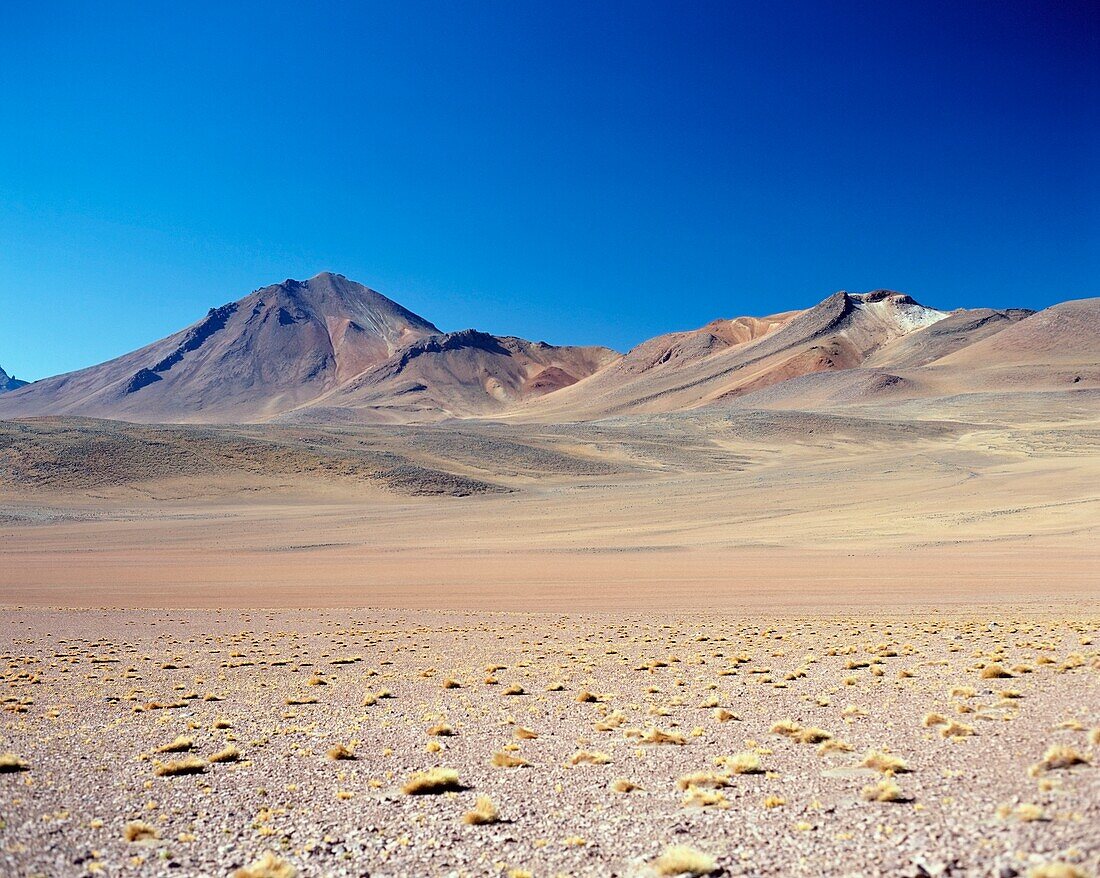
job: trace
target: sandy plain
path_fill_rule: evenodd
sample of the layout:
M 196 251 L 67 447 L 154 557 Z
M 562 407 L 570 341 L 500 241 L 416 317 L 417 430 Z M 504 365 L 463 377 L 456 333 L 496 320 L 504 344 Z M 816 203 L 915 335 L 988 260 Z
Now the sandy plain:
M 230 875 L 271 852 L 266 875 L 656 875 L 686 864 L 658 859 L 669 844 L 703 852 L 696 865 L 729 875 L 1096 876 L 1100 854 L 1100 745 L 1100 421 L 1092 392 L 1078 396 L 1029 394 L 822 413 L 725 408 L 579 424 L 467 423 L 423 427 L 163 427 L 55 419 L 0 422 L 0 638 L 6 662 L 0 750 L 18 758 L 0 777 L 0 874 Z M 457 771 L 456 788 L 433 796 L 401 792 L 413 773 L 441 767 Z M 1085 762 L 1033 769 L 1053 747 L 1068 747 Z M 491 798 L 499 822 L 465 824 L 480 795 Z M 862 767 L 870 749 L 904 759 L 901 766 Z M 195 773 L 157 776 L 158 764 L 191 759 Z M 329 759 L 339 744 L 355 758 Z M 641 788 L 616 792 L 620 778 Z

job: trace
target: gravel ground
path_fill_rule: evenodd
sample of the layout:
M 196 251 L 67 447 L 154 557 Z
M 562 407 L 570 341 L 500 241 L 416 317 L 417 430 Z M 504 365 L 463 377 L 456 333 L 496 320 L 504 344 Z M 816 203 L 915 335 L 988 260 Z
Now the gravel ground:
M 347 611 L 58 611 L 9 609 L 0 624 L 6 666 L 0 751 L 17 755 L 26 769 L 0 773 L 0 874 L 7 876 L 132 875 L 229 875 L 270 851 L 303 876 L 618 875 L 674 874 L 676 866 L 654 861 L 668 845 L 688 845 L 713 857 L 715 875 L 1015 876 L 1061 861 L 1073 868 L 1050 876 L 1097 875 L 1100 851 L 1100 619 L 1086 611 L 1043 617 L 1010 611 L 838 618 L 741 619 L 716 615 L 648 617 Z M 401 790 L 414 772 L 440 767 L 456 770 L 458 790 L 411 796 Z M 1066 768 L 1033 768 L 1054 744 L 1072 748 L 1085 762 Z M 463 822 L 481 795 L 492 799 L 500 820 L 479 825 Z M 199 773 L 158 776 L 158 766 L 197 756 Z M 861 767 L 871 749 L 902 759 L 906 767 Z M 495 767 L 495 754 L 522 759 L 527 766 Z M 208 761 L 231 745 L 240 752 L 238 761 Z M 568 765 L 583 750 L 600 763 Z M 274 866 L 241 875 L 290 875 Z M 620 778 L 639 786 L 631 792 L 615 791 Z M 329 758 L 337 744 L 355 758 Z M 867 801 L 874 791 L 899 801 Z M 454 734 L 428 734 L 443 724 Z M 787 735 L 772 730 L 787 719 Z

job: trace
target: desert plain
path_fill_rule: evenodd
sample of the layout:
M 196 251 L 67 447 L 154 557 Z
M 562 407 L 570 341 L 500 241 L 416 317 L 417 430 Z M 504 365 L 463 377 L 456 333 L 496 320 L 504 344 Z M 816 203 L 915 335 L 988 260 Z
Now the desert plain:
M 0 777 L 0 873 L 16 875 L 617 875 L 1096 875 L 1100 853 L 1100 608 L 1097 603 L 1097 426 L 1090 412 L 1042 411 L 1041 398 L 976 424 L 948 411 L 905 421 L 888 412 L 829 414 L 732 408 L 586 424 L 475 423 L 384 427 L 135 425 L 73 418 L 0 422 L 7 455 L 0 532 L 5 678 L 2 748 L 15 761 Z M 439 791 L 411 794 L 419 774 L 434 772 Z

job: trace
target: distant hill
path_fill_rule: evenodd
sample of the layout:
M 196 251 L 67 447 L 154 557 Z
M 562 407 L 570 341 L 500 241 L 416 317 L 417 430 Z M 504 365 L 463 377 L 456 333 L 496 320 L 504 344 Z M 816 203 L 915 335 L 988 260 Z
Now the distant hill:
M 28 382 L 20 380 L 10 375 L 0 366 L 0 393 L 16 390 L 27 385 Z
M 664 413 L 716 406 L 816 409 L 938 396 L 1100 387 L 1100 298 L 1066 302 L 1037 313 L 1019 309 L 938 310 L 897 291 L 836 292 L 810 308 L 765 316 L 715 320 L 700 328 L 656 336 L 622 355 L 603 347 L 557 346 L 468 329 L 449 333 L 365 286 L 326 271 L 306 281 L 286 280 L 209 311 L 201 320 L 171 336 L 103 364 L 23 386 L 0 371 L 10 388 L 0 400 L 0 417 L 67 415 L 150 422 L 418 423 L 454 418 L 504 418 L 550 422 L 579 421 L 631 414 Z

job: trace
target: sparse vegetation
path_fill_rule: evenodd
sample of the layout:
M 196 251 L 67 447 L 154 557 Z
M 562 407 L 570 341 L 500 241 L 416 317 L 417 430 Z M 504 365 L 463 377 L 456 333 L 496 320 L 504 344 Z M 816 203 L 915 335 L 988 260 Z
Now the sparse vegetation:
M 470 825 L 484 825 L 499 822 L 500 817 L 498 808 L 488 796 L 479 795 L 476 800 L 475 807 L 463 815 L 463 822 Z
M 462 789 L 457 771 L 450 768 L 438 767 L 414 773 L 401 788 L 406 795 L 430 795 L 439 794 L 451 791 L 458 791 Z
M 686 875 L 692 878 L 709 875 L 717 871 L 718 866 L 716 858 L 699 850 L 687 845 L 673 845 L 667 847 L 651 864 L 656 873 L 667 878 Z

